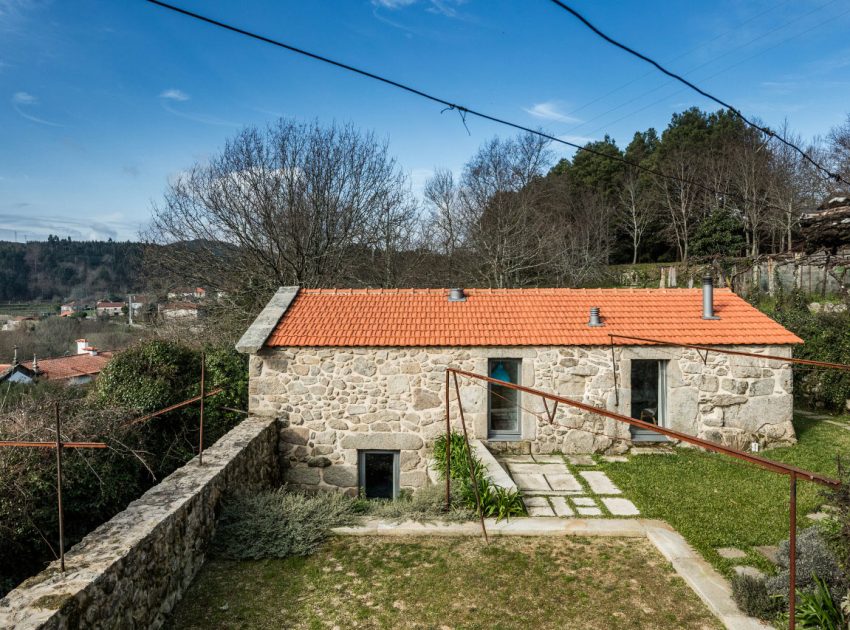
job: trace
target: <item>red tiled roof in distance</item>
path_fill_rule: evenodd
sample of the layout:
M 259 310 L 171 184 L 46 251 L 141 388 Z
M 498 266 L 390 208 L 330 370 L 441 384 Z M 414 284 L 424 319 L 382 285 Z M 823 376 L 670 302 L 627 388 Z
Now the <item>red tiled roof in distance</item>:
M 448 289 L 301 289 L 265 343 L 272 347 L 329 346 L 345 347 L 464 346 L 538 346 L 609 345 L 611 334 L 661 339 L 676 343 L 718 345 L 745 344 L 801 344 L 801 339 L 727 289 L 714 289 L 716 320 L 702 320 L 702 289 L 466 289 L 466 302 L 448 302 Z M 598 305 L 604 327 L 588 327 L 589 309 Z M 614 339 L 617 345 L 636 345 L 632 340 Z
M 112 352 L 102 352 L 95 355 L 79 354 L 53 358 L 37 359 L 37 367 L 40 378 L 47 380 L 59 380 L 85 376 L 94 376 L 101 372 L 112 357 Z M 32 370 L 32 361 L 21 362 L 26 367 Z

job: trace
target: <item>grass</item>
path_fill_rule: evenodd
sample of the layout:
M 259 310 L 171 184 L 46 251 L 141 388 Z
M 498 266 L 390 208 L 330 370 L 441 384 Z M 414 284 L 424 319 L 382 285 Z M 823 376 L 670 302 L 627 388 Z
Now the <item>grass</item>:
M 662 519 L 674 527 L 710 562 L 720 571 L 730 576 L 733 564 L 748 563 L 770 573 L 774 567 L 753 547 L 776 544 L 788 536 L 789 514 L 789 478 L 722 455 L 681 448 L 672 455 L 642 455 L 633 457 L 626 463 L 602 463 L 609 476 L 637 506 L 644 517 Z M 809 417 L 797 417 L 794 422 L 798 439 L 795 446 L 767 450 L 760 453 L 768 458 L 832 476 L 837 473 L 836 454 L 850 454 L 850 430 Z M 823 501 L 820 486 L 798 479 L 797 511 L 799 528 L 813 524 L 805 515 L 817 511 Z M 715 548 L 732 546 L 749 552 L 745 561 L 732 562 L 719 556 Z
M 463 628 L 467 629 L 548 628 L 719 628 L 720 624 L 646 539 L 497 537 L 488 547 L 479 538 L 379 538 L 337 537 L 310 557 L 240 562 L 208 560 L 169 622 L 174 629 L 243 628 Z

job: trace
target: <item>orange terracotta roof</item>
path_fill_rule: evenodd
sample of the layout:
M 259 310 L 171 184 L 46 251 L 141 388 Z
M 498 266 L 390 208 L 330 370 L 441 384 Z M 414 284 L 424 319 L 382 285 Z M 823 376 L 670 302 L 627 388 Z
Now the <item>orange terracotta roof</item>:
M 465 302 L 448 302 L 446 289 L 351 290 L 347 289 L 301 289 L 265 343 L 271 347 L 325 346 L 534 346 L 609 345 L 611 333 L 693 344 L 795 344 L 803 341 L 727 289 L 715 289 L 715 313 L 720 320 L 702 320 L 702 289 L 467 289 Z M 604 327 L 588 327 L 589 308 L 599 306 Z M 631 340 L 615 339 L 618 345 L 635 345 Z
M 53 358 L 37 359 L 37 367 L 40 378 L 48 380 L 59 380 L 85 376 L 94 376 L 101 372 L 112 357 L 112 352 L 101 352 L 96 355 L 80 354 Z M 32 369 L 32 361 L 22 362 L 25 367 Z

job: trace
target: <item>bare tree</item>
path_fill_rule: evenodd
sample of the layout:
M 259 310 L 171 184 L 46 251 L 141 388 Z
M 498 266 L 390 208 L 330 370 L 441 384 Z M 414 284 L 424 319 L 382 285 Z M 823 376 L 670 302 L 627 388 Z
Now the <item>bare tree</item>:
M 677 248 L 679 260 L 687 265 L 689 254 L 689 242 L 699 218 L 704 210 L 702 203 L 703 198 L 698 183 L 704 172 L 698 155 L 684 147 L 679 146 L 667 151 L 660 163 L 661 169 L 668 177 L 656 177 L 655 181 L 660 202 L 667 212 L 670 219 L 667 230 Z
M 830 154 L 831 161 L 833 165 L 833 170 L 837 171 L 845 180 L 850 180 L 850 114 L 848 114 L 845 122 L 841 125 L 834 127 L 829 134 Z M 850 194 L 850 189 L 845 185 L 843 185 L 834 192 L 842 192 L 845 194 Z
M 630 238 L 633 255 L 632 264 L 637 263 L 641 241 L 644 233 L 654 217 L 655 213 L 655 208 L 646 191 L 647 181 L 635 167 L 629 167 L 624 174 L 618 197 L 619 204 L 617 216 L 617 222 L 622 229 Z
M 545 263 L 543 255 L 547 229 L 540 221 L 541 215 L 536 210 L 541 194 L 545 194 L 545 187 L 532 185 L 543 173 L 551 160 L 547 140 L 531 134 L 525 134 L 510 140 L 492 139 L 466 164 L 460 188 L 460 223 L 466 246 L 470 248 L 477 263 L 473 272 L 480 282 L 498 288 L 522 285 L 528 282 Z
M 352 256 L 359 256 L 381 236 L 385 246 L 398 235 L 386 236 L 414 212 L 404 176 L 388 153 L 386 143 L 377 141 L 371 133 L 360 133 L 349 125 L 319 126 L 318 122 L 302 123 L 283 119 L 265 129 L 247 128 L 227 142 L 222 152 L 205 163 L 198 163 L 171 182 L 162 204 L 156 204 L 147 241 L 151 244 L 149 260 L 160 270 L 184 281 L 222 290 L 242 304 L 246 316 L 257 310 L 277 286 L 289 283 L 310 287 L 348 282 Z

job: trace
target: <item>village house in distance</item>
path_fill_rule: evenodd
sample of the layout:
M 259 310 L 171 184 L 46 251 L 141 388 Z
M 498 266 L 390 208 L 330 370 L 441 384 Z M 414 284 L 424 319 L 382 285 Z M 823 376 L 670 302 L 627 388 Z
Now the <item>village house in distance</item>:
M 353 493 L 368 478 L 384 475 L 395 496 L 401 488 L 418 488 L 428 482 L 426 455 L 433 439 L 445 431 L 445 367 L 450 366 L 546 391 L 745 450 L 794 442 L 791 368 L 783 362 L 700 352 L 695 349 L 618 339 L 611 334 L 665 340 L 673 344 L 721 345 L 728 348 L 789 358 L 800 339 L 729 290 L 715 290 L 708 278 L 701 289 L 317 289 L 281 288 L 236 346 L 250 356 L 249 413 L 280 417 L 284 426 L 281 441 L 287 481 L 303 488 L 338 487 Z M 461 398 L 472 433 L 492 450 L 512 449 L 532 453 L 622 453 L 635 443 L 664 437 L 573 408 L 559 408 L 553 425 L 540 421 L 544 411 L 541 400 L 498 385 L 461 381 Z
M 35 357 L 30 361 L 18 362 L 17 351 L 10 364 L 0 364 L 0 383 L 15 383 L 28 385 L 44 380 L 54 381 L 64 385 L 83 385 L 91 382 L 96 378 L 113 356 L 112 352 L 99 350 L 91 345 L 87 339 L 77 339 L 76 344 L 76 353 L 58 357 L 39 359 Z

